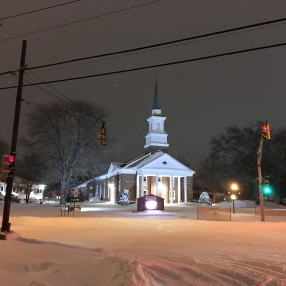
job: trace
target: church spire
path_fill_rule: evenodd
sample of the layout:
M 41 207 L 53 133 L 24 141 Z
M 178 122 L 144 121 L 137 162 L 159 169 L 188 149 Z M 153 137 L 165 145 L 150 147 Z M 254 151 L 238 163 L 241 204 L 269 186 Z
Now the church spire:
M 154 96 L 153 105 L 153 110 L 156 109 L 161 109 L 160 106 L 158 91 L 158 86 L 157 79 L 156 77 L 155 88 Z
M 153 103 L 152 115 L 161 115 L 161 111 L 159 99 L 158 88 L 158 86 L 157 77 L 155 83 L 155 87 Z

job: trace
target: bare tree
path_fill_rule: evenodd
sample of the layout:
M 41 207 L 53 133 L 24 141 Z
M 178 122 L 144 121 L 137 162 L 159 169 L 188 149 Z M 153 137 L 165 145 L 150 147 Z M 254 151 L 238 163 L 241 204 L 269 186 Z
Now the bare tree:
M 15 173 L 15 174 L 19 176 L 23 179 L 22 184 L 25 188 L 25 200 L 27 204 L 29 201 L 32 188 L 35 183 L 40 183 L 40 181 L 43 177 L 43 175 L 45 171 L 45 163 L 40 154 L 38 154 L 34 152 L 26 152 L 23 157 L 23 158 L 18 161 L 16 166 Z
M 210 193 L 212 193 L 212 204 L 216 203 L 216 193 L 220 191 L 220 190 L 224 191 L 222 187 L 221 186 L 224 179 L 224 173 L 221 171 L 223 170 L 221 162 L 219 157 L 213 154 L 212 154 L 207 157 L 207 158 L 200 162 L 196 171 L 197 171 L 195 175 L 195 179 L 198 183 L 200 186 L 204 186 L 204 190 Z
M 92 158 L 91 154 L 95 154 L 96 150 L 98 154 L 106 152 L 105 148 L 109 147 L 100 145 L 100 138 L 97 136 L 100 134 L 101 120 L 105 114 L 102 108 L 86 102 L 78 101 L 72 104 L 53 104 L 48 107 L 50 108 L 38 107 L 29 115 L 29 132 L 36 148 L 41 151 L 46 160 L 51 163 L 57 177 L 59 177 L 61 198 L 61 204 L 65 204 L 68 193 L 72 190 L 75 185 L 90 172 L 91 165 L 96 163 Z M 94 120 L 98 117 L 98 121 Z

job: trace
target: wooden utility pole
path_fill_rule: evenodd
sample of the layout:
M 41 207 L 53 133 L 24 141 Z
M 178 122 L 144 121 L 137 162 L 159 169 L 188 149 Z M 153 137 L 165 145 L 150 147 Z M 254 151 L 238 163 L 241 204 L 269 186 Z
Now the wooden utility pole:
M 22 44 L 22 48 L 20 65 L 17 94 L 15 108 L 14 119 L 13 130 L 11 144 L 11 150 L 10 154 L 16 158 L 16 152 L 18 133 L 21 106 L 22 96 L 23 81 L 25 65 L 25 61 L 27 41 L 23 40 Z M 2 232 L 10 232 L 10 226 L 9 219 L 10 213 L 11 197 L 13 185 L 13 180 L 15 165 L 15 159 L 11 166 L 11 170 L 8 176 L 6 190 L 5 200 L 3 212 L 2 228 L 1 229 Z
M 257 164 L 258 170 L 259 188 L 260 205 L 261 215 L 261 221 L 265 221 L 264 206 L 263 194 L 262 189 L 262 179 L 261 166 L 262 156 L 263 146 L 264 138 L 262 134 L 261 138 L 258 151 L 257 154 Z
M 270 135 L 270 127 L 267 120 L 266 119 L 264 127 L 263 125 L 262 127 L 262 131 L 261 138 L 258 151 L 257 154 L 257 163 L 258 171 L 259 189 L 260 204 L 261 214 L 261 221 L 265 221 L 264 205 L 264 201 L 262 187 L 262 179 L 261 166 L 262 158 L 263 144 L 265 140 L 269 140 L 271 138 Z

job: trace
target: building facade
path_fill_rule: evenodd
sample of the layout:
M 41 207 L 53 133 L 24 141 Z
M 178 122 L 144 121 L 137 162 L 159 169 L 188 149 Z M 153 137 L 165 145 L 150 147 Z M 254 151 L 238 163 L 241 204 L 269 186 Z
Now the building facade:
M 194 171 L 190 169 L 168 154 L 169 145 L 167 141 L 168 134 L 164 131 L 164 124 L 166 117 L 161 116 L 161 110 L 159 101 L 157 81 L 156 81 L 153 104 L 152 112 L 151 116 L 147 120 L 149 124 L 149 130 L 146 136 L 145 150 L 145 154 L 124 163 L 112 162 L 107 173 L 86 182 L 85 187 L 86 191 L 89 192 L 89 198 L 96 196 L 105 201 L 118 202 L 121 195 L 124 190 L 128 190 L 130 195 L 130 201 L 136 202 L 137 198 L 151 194 L 163 197 L 166 203 L 177 203 L 193 201 L 193 179 Z

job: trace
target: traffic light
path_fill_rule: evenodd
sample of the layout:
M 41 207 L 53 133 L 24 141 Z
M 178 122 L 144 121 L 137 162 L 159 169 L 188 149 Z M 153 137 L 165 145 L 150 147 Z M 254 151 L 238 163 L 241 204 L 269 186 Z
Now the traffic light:
M 101 141 L 101 145 L 106 145 L 106 135 L 105 124 L 103 121 L 101 129 L 101 136 L 100 134 Z
M 6 182 L 7 182 L 8 176 L 9 178 L 10 173 L 14 166 L 15 156 L 13 155 L 4 154 L 2 158 L 1 175 L 1 181 Z
M 264 194 L 268 195 L 272 193 L 272 191 L 269 185 L 269 181 L 268 180 L 264 180 L 263 183 L 263 188 L 262 186 L 263 192 Z
M 262 130 L 263 137 L 268 140 L 271 138 L 270 135 L 270 126 L 267 122 L 264 126 L 261 126 Z
M 266 138 L 268 141 L 271 137 L 270 136 L 270 126 L 267 122 L 266 127 Z

